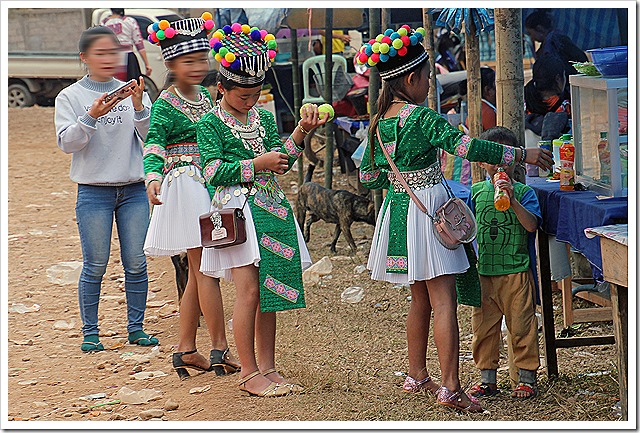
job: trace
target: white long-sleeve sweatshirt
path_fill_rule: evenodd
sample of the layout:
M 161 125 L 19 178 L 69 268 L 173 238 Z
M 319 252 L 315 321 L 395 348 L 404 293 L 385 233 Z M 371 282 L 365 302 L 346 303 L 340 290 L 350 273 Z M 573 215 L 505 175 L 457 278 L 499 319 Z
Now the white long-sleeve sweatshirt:
M 124 185 L 144 180 L 143 157 L 143 145 L 149 126 L 151 101 L 147 94 L 143 95 L 144 110 L 135 111 L 130 97 L 120 102 L 107 114 L 97 119 L 90 116 L 88 111 L 96 99 L 104 93 L 114 90 L 125 83 L 115 79 L 107 82 L 95 81 L 86 76 L 60 92 L 55 101 L 55 123 L 57 135 L 57 144 L 63 152 L 73 154 L 70 172 L 70 177 L 75 183 L 98 185 Z

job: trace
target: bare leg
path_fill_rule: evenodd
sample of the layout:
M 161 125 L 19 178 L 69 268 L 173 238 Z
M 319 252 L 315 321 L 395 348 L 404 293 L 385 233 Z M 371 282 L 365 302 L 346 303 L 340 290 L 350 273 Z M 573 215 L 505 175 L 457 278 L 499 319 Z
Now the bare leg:
M 410 307 L 406 322 L 406 328 L 408 348 L 409 366 L 409 376 L 417 381 L 421 381 L 427 377 L 428 373 L 426 366 L 426 355 L 429 333 L 430 319 L 432 310 L 427 287 L 424 281 L 419 281 L 411 285 L 411 289 L 412 295 Z M 428 389 L 435 392 L 439 386 L 435 382 L 431 381 L 425 385 Z

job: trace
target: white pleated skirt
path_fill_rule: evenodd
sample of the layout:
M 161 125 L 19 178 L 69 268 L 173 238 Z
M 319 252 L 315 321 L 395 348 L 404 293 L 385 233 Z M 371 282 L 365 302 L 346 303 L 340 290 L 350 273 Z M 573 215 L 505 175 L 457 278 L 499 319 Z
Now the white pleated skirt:
M 249 203 L 242 209 L 246 219 L 246 223 L 247 241 L 241 244 L 221 249 L 211 248 L 203 248 L 200 272 L 209 276 L 216 276 L 224 274 L 224 279 L 231 280 L 230 269 L 241 267 L 252 264 L 258 267 L 261 259 L 259 246 L 255 228 Z M 302 233 L 294 216 L 291 212 L 289 216 L 295 223 L 301 260 L 302 271 L 311 266 L 312 261 L 302 234 Z M 222 207 L 227 208 L 242 208 L 246 200 L 245 195 L 241 194 L 238 198 L 232 192 L 240 187 L 237 186 L 226 187 L 220 194 L 222 196 L 228 193 L 232 198 Z M 211 212 L 215 208 L 211 206 Z
M 470 267 L 463 247 L 461 246 L 454 250 L 449 250 L 439 242 L 433 231 L 431 219 L 416 206 L 411 199 L 408 206 L 407 222 L 407 243 L 408 265 L 407 273 L 387 273 L 387 255 L 390 232 L 390 204 L 387 208 L 383 206 L 378 216 L 367 267 L 371 272 L 372 279 L 397 284 L 412 284 L 417 281 L 423 281 L 432 279 L 442 275 L 463 273 Z M 435 210 L 449 199 L 444 185 L 439 184 L 429 188 L 415 191 L 416 195 L 425 205 L 430 214 L 434 214 Z
M 184 252 L 188 249 L 201 247 L 199 216 L 209 211 L 211 201 L 206 186 L 193 179 L 202 177 L 200 171 L 196 166 L 191 166 L 177 177 L 173 176 L 178 168 L 174 169 L 165 176 L 162 183 L 159 199 L 163 204 L 153 206 L 151 218 L 144 246 L 145 254 L 151 256 L 172 256 Z M 187 174 L 192 168 L 197 176 L 192 177 Z M 171 183 L 167 180 L 172 177 Z

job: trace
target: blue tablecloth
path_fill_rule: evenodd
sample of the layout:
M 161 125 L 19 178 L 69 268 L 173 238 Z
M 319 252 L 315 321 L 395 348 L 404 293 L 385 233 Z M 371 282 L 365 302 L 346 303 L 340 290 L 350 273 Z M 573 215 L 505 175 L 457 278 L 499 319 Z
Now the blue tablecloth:
M 527 178 L 527 184 L 532 187 L 538 196 L 543 220 L 542 228 L 546 233 L 555 235 L 558 241 L 569 243 L 586 257 L 598 271 L 594 270 L 594 278 L 602 279 L 602 260 L 599 239 L 588 239 L 583 232 L 587 228 L 627 222 L 628 214 L 628 199 L 623 197 L 600 200 L 596 199 L 597 193 L 590 191 L 560 191 L 558 182 L 547 182 L 545 178 Z
M 369 126 L 369 120 L 367 119 L 360 120 L 354 119 L 346 116 L 342 116 L 334 119 L 334 123 L 338 125 L 338 127 L 342 129 L 352 135 L 362 126 Z
M 447 180 L 447 182 L 455 196 L 461 199 L 466 202 L 470 194 L 470 187 L 453 180 Z

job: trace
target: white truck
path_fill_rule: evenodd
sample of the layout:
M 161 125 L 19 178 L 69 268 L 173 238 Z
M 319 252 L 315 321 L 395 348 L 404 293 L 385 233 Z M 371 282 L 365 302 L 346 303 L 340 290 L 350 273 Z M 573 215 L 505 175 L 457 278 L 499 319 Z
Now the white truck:
M 78 43 L 80 35 L 86 28 L 100 24 L 103 18 L 111 14 L 110 9 L 88 9 L 78 8 L 56 9 L 40 9 L 10 8 L 8 20 L 9 35 L 8 70 L 8 107 L 27 107 L 38 103 L 46 105 L 64 88 L 86 74 L 78 54 Z M 154 101 L 163 87 L 168 72 L 162 59 L 160 47 L 149 42 L 147 28 L 151 23 L 164 19 L 171 21 L 183 18 L 171 9 L 125 9 L 126 14 L 136 19 L 145 42 L 145 48 L 152 72 L 150 77 L 145 76 L 145 86 L 150 98 Z M 214 78 L 216 73 L 213 69 L 203 84 L 208 85 Z M 145 63 L 136 51 L 143 72 Z

